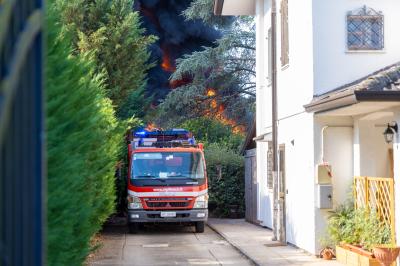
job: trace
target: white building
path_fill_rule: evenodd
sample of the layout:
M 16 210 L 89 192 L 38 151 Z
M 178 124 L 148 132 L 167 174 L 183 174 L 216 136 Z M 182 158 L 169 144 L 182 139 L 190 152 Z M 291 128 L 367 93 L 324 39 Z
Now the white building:
M 277 0 L 277 37 L 278 143 L 281 150 L 281 163 L 286 191 L 285 199 L 286 241 L 314 254 L 318 253 L 320 236 L 324 233 L 328 210 L 317 208 L 318 186 L 316 182 L 316 168 L 323 160 L 331 165 L 333 190 L 332 201 L 334 206 L 343 202 L 349 197 L 354 176 L 392 177 L 396 180 L 395 191 L 400 195 L 400 137 L 395 137 L 392 144 L 386 144 L 383 133 L 389 122 L 396 121 L 400 125 L 400 63 L 400 0 Z M 257 139 L 266 141 L 257 141 L 257 177 L 259 184 L 258 218 L 263 226 L 272 227 L 272 178 L 268 171 L 268 141 L 271 137 L 271 90 L 270 83 L 271 69 L 270 65 L 271 0 L 215 0 L 216 13 L 224 15 L 255 15 L 257 26 L 257 90 L 256 111 Z M 397 239 L 400 239 L 400 196 L 396 198 L 396 227 Z

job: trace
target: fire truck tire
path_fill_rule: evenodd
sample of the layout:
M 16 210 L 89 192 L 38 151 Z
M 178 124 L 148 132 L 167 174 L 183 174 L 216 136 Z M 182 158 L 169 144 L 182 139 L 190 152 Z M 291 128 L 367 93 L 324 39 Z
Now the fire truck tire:
M 199 222 L 196 222 L 195 225 L 196 233 L 203 233 L 205 228 L 205 222 L 203 221 Z
M 128 225 L 129 229 L 129 233 L 131 234 L 135 234 L 138 233 L 139 229 L 139 224 L 137 223 L 129 223 Z

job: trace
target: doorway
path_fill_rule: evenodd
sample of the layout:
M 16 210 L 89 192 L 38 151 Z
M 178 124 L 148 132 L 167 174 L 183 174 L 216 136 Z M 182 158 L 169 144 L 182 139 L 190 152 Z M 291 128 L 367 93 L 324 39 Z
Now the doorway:
M 278 212 L 279 224 L 282 228 L 281 227 L 279 231 L 278 229 L 280 242 L 284 243 L 288 242 L 286 240 L 286 196 L 285 167 L 285 144 L 280 144 L 278 149 L 279 169 L 278 167 L 279 173 L 278 191 L 279 195 L 279 205 Z

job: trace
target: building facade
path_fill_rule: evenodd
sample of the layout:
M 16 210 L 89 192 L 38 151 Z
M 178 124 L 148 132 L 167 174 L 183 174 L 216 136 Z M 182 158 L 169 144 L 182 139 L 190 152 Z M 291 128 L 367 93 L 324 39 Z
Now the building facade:
M 320 208 L 318 203 L 320 187 L 316 179 L 318 166 L 326 166 L 331 175 L 332 191 L 330 200 L 333 208 L 351 198 L 354 176 L 384 177 L 400 180 L 400 139 L 397 133 L 392 143 L 386 143 L 383 133 L 389 124 L 400 124 L 400 89 L 399 85 L 400 71 L 400 36 L 396 28 L 400 23 L 400 2 L 393 0 L 378 1 L 368 0 L 276 0 L 277 16 L 277 88 L 279 167 L 284 189 L 284 222 L 286 241 L 317 255 L 320 248 L 319 240 L 325 234 L 326 220 L 330 209 Z M 273 187 L 269 156 L 271 152 L 271 75 L 271 0 L 238 1 L 226 0 L 218 6 L 218 0 L 215 6 L 221 15 L 254 15 L 257 26 L 257 67 L 257 98 L 256 102 L 257 146 L 258 218 L 263 226 L 273 227 Z M 400 219 L 396 219 L 397 238 L 400 237 Z M 395 182 L 395 194 L 400 188 L 400 182 Z M 400 202 L 394 205 L 400 208 Z M 400 216 L 400 209 L 395 212 Z

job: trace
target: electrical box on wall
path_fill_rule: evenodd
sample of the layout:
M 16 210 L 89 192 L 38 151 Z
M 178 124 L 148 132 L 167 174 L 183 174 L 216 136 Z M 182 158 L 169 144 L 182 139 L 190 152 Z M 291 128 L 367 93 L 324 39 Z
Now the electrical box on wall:
M 333 194 L 333 189 L 331 184 L 318 184 L 317 187 L 317 205 L 316 207 L 320 209 L 332 209 L 333 207 L 333 202 L 332 198 Z
M 332 169 L 331 165 L 327 164 L 320 164 L 316 166 L 316 184 L 332 184 Z

